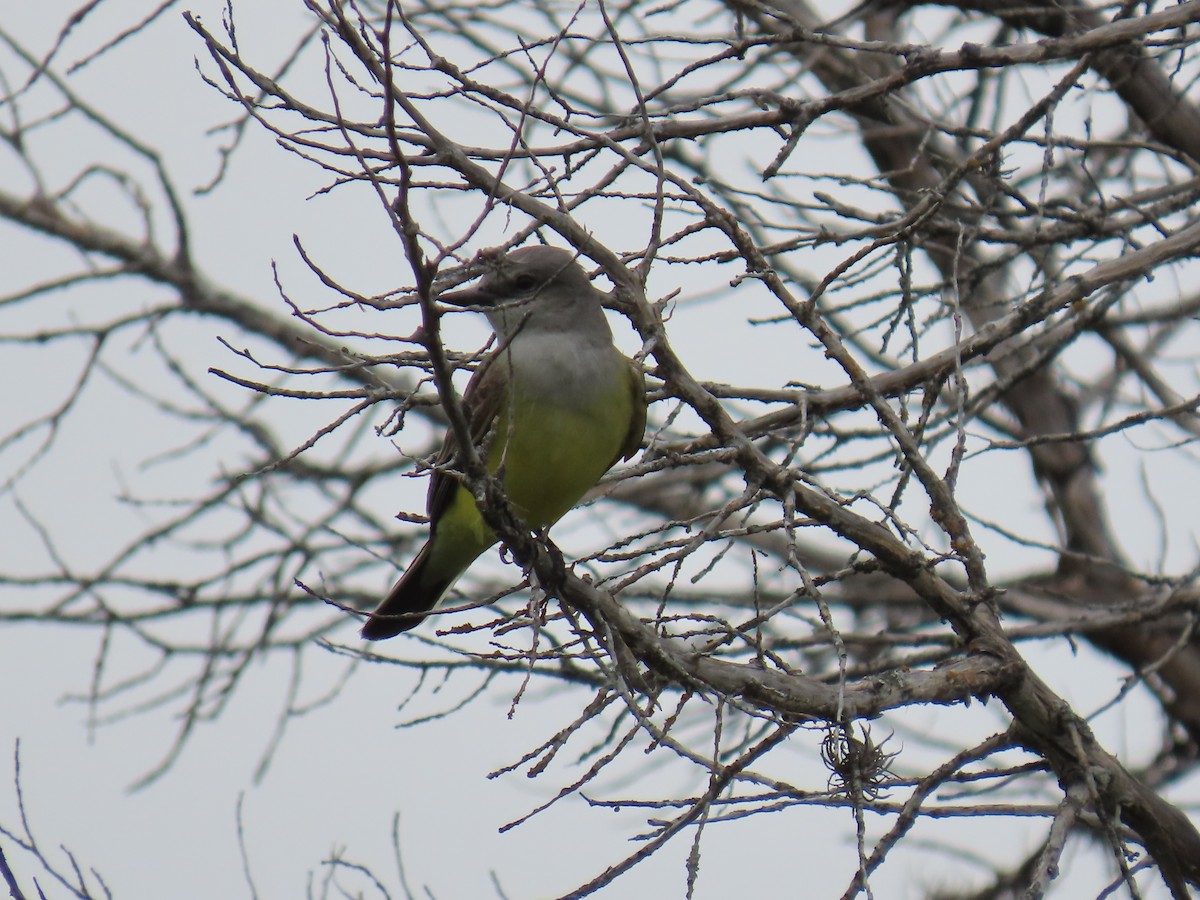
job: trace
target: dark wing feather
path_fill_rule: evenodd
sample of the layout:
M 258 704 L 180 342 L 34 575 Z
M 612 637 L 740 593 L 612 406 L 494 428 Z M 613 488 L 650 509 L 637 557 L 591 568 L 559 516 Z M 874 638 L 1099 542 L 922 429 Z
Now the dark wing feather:
M 627 360 L 629 371 L 628 384 L 633 400 L 633 413 L 628 431 L 617 457 L 613 461 L 614 465 L 618 459 L 629 460 L 639 451 L 644 435 L 647 422 L 647 408 L 644 377 L 641 368 L 631 360 Z
M 463 405 L 473 444 L 478 447 L 494 424 L 502 404 L 507 380 L 506 366 L 493 364 L 499 354 L 494 353 L 486 358 L 470 379 L 462 397 Z M 437 457 L 427 496 L 427 514 L 434 526 L 449 504 L 460 481 L 456 474 L 462 472 L 458 457 L 458 443 L 453 427 L 447 429 L 443 446 Z

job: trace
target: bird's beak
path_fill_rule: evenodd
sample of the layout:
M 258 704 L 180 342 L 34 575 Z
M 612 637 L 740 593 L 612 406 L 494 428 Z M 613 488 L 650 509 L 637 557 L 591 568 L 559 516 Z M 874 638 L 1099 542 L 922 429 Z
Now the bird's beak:
M 459 307 L 474 307 L 491 308 L 496 305 L 496 298 L 495 294 L 479 285 L 466 288 L 442 293 L 435 298 L 438 303 Z

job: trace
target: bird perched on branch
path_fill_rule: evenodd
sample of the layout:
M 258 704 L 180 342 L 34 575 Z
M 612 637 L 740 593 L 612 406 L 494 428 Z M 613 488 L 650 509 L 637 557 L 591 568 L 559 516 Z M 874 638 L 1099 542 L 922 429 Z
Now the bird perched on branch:
M 488 271 L 474 287 L 439 295 L 438 302 L 484 311 L 499 339 L 498 347 L 481 363 L 462 396 L 471 438 L 492 474 L 498 474 L 515 513 L 532 529 L 547 529 L 579 502 L 618 459 L 630 459 L 640 446 L 646 423 L 645 385 L 639 368 L 616 349 L 602 307 L 603 293 L 593 287 L 572 253 L 562 249 L 539 245 L 483 255 Z M 498 540 L 460 476 L 457 438 L 448 431 L 427 493 L 430 538 L 364 626 L 361 635 L 368 640 L 388 639 L 419 624 L 474 560 Z

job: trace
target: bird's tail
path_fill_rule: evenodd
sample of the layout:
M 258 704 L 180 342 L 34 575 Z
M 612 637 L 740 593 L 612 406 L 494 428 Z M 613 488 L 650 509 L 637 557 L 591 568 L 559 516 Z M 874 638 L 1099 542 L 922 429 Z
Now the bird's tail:
M 438 577 L 429 571 L 430 550 L 431 542 L 423 548 L 364 625 L 361 632 L 363 638 L 369 640 L 380 640 L 393 637 L 417 626 L 438 603 L 460 573 L 456 572 L 449 577 Z

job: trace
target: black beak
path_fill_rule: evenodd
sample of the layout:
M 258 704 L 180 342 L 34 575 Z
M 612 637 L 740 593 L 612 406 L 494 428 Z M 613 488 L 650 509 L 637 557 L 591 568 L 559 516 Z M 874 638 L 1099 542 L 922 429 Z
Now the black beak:
M 439 303 L 460 307 L 475 307 L 490 308 L 496 305 L 496 295 L 489 290 L 479 285 L 440 294 L 434 299 Z

